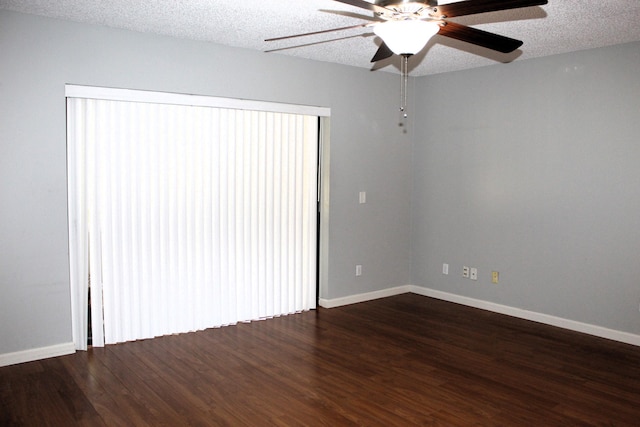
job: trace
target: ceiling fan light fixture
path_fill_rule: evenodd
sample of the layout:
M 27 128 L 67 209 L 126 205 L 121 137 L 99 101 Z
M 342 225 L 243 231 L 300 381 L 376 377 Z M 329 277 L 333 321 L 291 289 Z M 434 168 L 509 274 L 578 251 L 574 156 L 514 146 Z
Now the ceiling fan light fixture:
M 440 27 L 438 23 L 430 21 L 416 20 L 398 20 L 396 21 L 389 21 L 379 24 L 374 27 L 374 31 L 395 54 L 400 55 L 412 55 L 421 51 L 431 38 L 439 31 Z

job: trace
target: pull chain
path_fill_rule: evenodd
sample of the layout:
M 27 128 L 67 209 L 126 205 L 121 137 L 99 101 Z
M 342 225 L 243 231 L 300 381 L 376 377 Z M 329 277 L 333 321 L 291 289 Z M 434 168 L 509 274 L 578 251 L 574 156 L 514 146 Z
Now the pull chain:
M 406 111 L 407 109 L 407 98 L 408 76 L 408 59 L 410 55 L 402 55 L 400 68 L 401 74 L 400 102 L 400 110 L 404 119 L 407 119 L 408 115 Z

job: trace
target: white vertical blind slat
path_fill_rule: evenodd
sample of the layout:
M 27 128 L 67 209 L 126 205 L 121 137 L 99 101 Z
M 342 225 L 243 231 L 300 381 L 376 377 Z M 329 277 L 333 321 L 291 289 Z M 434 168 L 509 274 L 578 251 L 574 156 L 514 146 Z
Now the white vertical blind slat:
M 275 261 L 274 250 L 277 236 L 274 235 L 274 184 L 275 178 L 273 165 L 274 159 L 273 155 L 274 143 L 273 138 L 274 132 L 275 113 L 267 116 L 266 130 L 264 134 L 265 164 L 265 171 L 266 175 L 265 182 L 265 231 L 266 235 L 265 242 L 265 285 L 264 289 L 265 299 L 261 305 L 260 317 L 272 317 L 278 314 L 274 310 L 274 267 Z
M 67 152 L 68 172 L 68 188 L 69 196 L 68 201 L 69 223 L 70 272 L 72 322 L 72 332 L 75 348 L 81 350 L 87 350 L 87 321 L 88 317 L 87 306 L 87 288 L 85 284 L 88 279 L 88 236 L 85 203 L 86 205 L 85 188 L 86 183 L 85 174 L 86 159 L 83 145 L 68 144 Z M 76 140 L 82 137 L 82 133 L 85 127 L 82 104 L 70 99 L 67 102 L 67 112 L 68 116 L 67 131 L 69 139 Z
M 87 185 L 90 189 L 88 193 L 88 203 L 87 216 L 94 219 L 87 222 L 90 246 L 89 268 L 91 277 L 91 294 L 92 345 L 100 346 L 104 344 L 104 332 L 102 320 L 102 311 L 103 305 L 102 296 L 103 271 L 101 262 L 102 256 L 102 234 L 99 219 L 95 217 L 100 215 L 100 198 L 102 183 L 93 173 L 85 175 Z M 86 100 L 83 105 L 86 110 L 85 136 L 92 142 L 84 145 L 87 154 L 85 166 L 85 172 L 96 168 L 97 161 L 100 157 L 100 148 L 96 143 L 96 122 L 99 118 L 94 101 Z

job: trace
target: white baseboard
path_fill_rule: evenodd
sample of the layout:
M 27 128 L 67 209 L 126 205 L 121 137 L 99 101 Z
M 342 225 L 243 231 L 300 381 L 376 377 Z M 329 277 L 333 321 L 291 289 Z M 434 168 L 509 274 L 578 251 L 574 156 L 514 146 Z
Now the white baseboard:
M 326 308 L 331 308 L 363 302 L 387 297 L 411 292 L 412 285 L 405 285 L 392 288 L 360 294 L 344 297 L 333 299 L 319 299 L 319 306 Z
M 10 353 L 0 354 L 0 367 L 5 366 L 33 361 L 47 358 L 61 356 L 75 353 L 75 346 L 73 342 L 60 344 L 51 346 L 32 349 Z
M 398 287 L 334 299 L 319 299 L 319 305 L 325 308 L 332 308 L 382 298 L 405 293 L 412 293 L 460 304 L 536 322 L 562 328 L 633 345 L 640 346 L 640 335 L 629 333 L 549 315 L 494 303 L 414 285 L 405 285 Z
M 486 310 L 519 318 L 592 335 L 633 345 L 640 346 L 640 335 L 614 330 L 599 326 L 580 322 L 545 314 L 512 307 L 486 301 L 480 300 L 422 287 L 411 285 L 411 292 L 421 295 L 456 303 Z

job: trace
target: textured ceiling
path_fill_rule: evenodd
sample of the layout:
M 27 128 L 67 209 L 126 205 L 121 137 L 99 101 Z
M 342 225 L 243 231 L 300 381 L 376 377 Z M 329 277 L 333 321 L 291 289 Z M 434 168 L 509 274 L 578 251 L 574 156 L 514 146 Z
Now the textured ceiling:
M 0 0 L 0 8 L 21 12 L 138 31 L 211 42 L 262 51 L 273 50 L 269 55 L 288 55 L 397 73 L 399 62 L 397 56 L 371 65 L 370 60 L 377 49 L 378 40 L 369 28 L 351 30 L 274 42 L 264 42 L 265 38 L 275 37 L 348 26 L 368 22 L 357 18 L 356 14 L 371 16 L 368 11 L 331 0 L 236 0 L 228 2 L 212 0 Z M 439 73 L 567 52 L 640 40 L 640 0 L 549 0 L 549 5 L 481 14 L 452 19 L 459 23 L 472 26 L 524 41 L 524 46 L 511 54 L 502 54 L 436 35 L 423 51 L 411 59 L 411 74 L 415 76 Z M 453 0 L 443 1 L 439 4 L 453 3 Z

